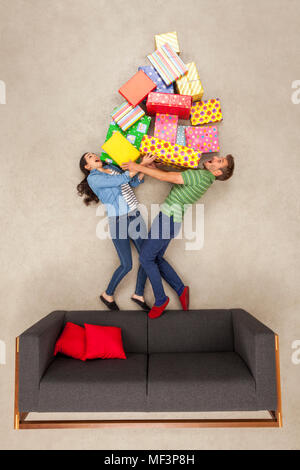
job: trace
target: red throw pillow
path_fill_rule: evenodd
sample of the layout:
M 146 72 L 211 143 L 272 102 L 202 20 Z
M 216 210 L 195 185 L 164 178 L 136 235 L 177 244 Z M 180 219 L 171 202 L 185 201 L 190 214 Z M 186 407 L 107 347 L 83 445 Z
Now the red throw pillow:
M 116 327 L 104 326 L 85 324 L 86 338 L 86 359 L 94 359 L 98 358 L 107 359 L 112 359 L 116 358 L 121 359 L 127 359 L 123 347 L 121 332 L 121 328 Z
M 56 343 L 54 353 L 55 357 L 59 353 L 69 356 L 73 358 L 78 359 L 85 361 L 86 337 L 85 328 L 75 324 L 67 322 L 63 331 Z

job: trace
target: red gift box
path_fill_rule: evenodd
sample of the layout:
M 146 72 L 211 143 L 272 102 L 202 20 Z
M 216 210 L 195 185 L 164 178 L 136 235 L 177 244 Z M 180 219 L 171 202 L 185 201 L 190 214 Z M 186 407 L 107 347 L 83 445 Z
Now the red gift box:
M 191 110 L 192 102 L 192 96 L 174 94 L 154 92 L 150 92 L 148 96 L 147 103 L 146 105 L 148 114 L 152 115 L 157 113 L 166 114 L 176 115 L 182 119 L 189 119 Z

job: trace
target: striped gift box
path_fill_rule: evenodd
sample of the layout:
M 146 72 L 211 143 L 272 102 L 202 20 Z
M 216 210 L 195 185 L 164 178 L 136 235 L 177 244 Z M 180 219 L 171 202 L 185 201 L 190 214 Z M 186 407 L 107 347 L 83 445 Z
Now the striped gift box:
M 179 94 L 184 95 L 189 95 L 193 97 L 193 102 L 201 100 L 204 92 L 195 62 L 192 62 L 186 65 L 188 70 L 187 74 L 180 78 L 176 82 L 176 86 Z
M 167 43 L 172 47 L 177 54 L 181 53 L 180 52 L 179 44 L 178 40 L 177 33 L 176 31 L 172 32 L 155 35 L 155 45 L 156 49 L 162 46 Z
M 166 84 L 169 85 L 185 74 L 188 70 L 186 66 L 176 53 L 172 47 L 168 44 L 164 44 L 163 46 L 158 48 L 155 52 L 147 56 L 150 62 L 160 75 Z
M 120 126 L 123 131 L 125 131 L 128 129 L 143 116 L 145 115 L 145 113 L 140 106 L 133 107 L 126 101 L 117 108 L 111 115 L 112 119 Z

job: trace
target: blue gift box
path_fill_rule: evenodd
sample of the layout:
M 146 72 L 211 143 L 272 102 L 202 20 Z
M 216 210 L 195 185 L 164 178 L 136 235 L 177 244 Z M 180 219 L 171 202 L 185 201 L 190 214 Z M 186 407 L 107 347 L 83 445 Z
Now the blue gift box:
M 185 129 L 189 126 L 185 126 L 179 125 L 177 128 L 177 134 L 176 143 L 179 145 L 186 146 Z
M 141 70 L 155 83 L 156 83 L 157 87 L 154 92 L 169 93 L 174 93 L 174 85 L 172 84 L 168 86 L 166 85 L 158 73 L 154 68 L 154 67 L 150 65 L 151 66 L 142 66 L 138 68 L 139 72 Z

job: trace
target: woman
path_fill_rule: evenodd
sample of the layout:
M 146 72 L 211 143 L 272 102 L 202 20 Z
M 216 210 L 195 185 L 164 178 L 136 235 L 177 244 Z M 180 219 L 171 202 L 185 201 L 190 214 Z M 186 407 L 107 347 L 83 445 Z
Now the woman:
M 124 277 L 132 268 L 132 256 L 130 244 L 131 238 L 139 254 L 140 253 L 143 242 L 147 235 L 147 229 L 145 223 L 137 209 L 138 201 L 132 188 L 136 187 L 144 181 L 144 174 L 134 172 L 124 171 L 113 165 L 109 164 L 104 164 L 96 154 L 87 152 L 81 157 L 80 164 L 80 169 L 84 173 L 85 177 L 77 187 L 79 196 L 84 196 L 84 202 L 87 206 L 92 202 L 101 202 L 105 205 L 107 212 L 111 236 L 113 242 L 120 260 L 120 265 L 115 271 L 107 288 L 100 296 L 101 301 L 111 310 L 119 310 L 119 308 L 114 300 L 114 293 L 117 286 Z M 144 296 L 144 288 L 147 276 L 143 268 L 139 266 L 135 293 L 130 298 L 144 310 L 149 311 L 150 307 L 145 303 Z M 141 164 L 145 166 L 153 161 L 145 156 Z

